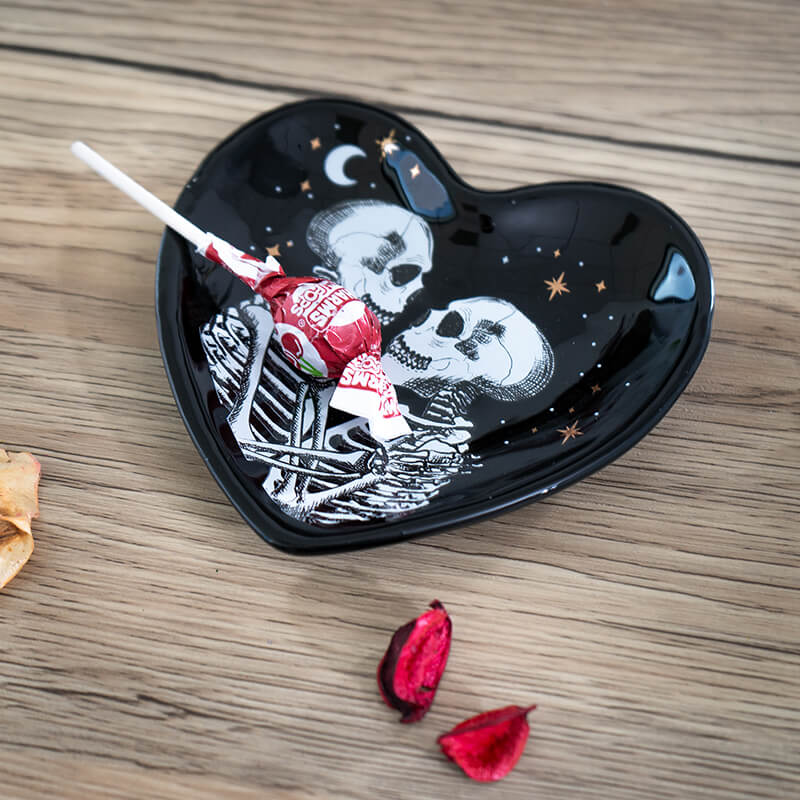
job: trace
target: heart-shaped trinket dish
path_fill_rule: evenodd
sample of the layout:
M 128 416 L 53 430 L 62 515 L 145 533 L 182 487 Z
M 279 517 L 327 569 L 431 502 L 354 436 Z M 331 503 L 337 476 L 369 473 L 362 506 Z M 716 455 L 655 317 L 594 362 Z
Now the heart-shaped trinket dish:
M 713 280 L 703 247 L 686 223 L 661 203 L 634 190 L 592 183 L 556 183 L 486 193 L 464 184 L 423 134 L 394 114 L 352 101 L 316 100 L 285 106 L 251 121 L 220 144 L 205 159 L 178 198 L 177 211 L 256 258 L 277 257 L 288 275 L 328 277 L 362 300 L 381 321 L 384 366 L 412 432 L 384 442 L 371 437 L 366 422 L 330 407 L 332 383 L 300 373 L 268 333 L 265 303 L 228 271 L 206 260 L 174 232 L 165 232 L 157 265 L 156 302 L 160 343 L 169 380 L 188 430 L 214 477 L 248 523 L 269 543 L 292 552 L 311 552 L 376 545 L 468 523 L 543 497 L 600 469 L 639 441 L 668 412 L 699 366 L 711 332 Z

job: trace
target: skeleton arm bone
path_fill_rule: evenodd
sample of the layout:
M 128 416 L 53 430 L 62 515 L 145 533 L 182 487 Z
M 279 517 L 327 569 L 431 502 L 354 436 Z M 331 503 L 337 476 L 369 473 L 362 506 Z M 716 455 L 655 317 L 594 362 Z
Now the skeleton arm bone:
M 274 322 L 268 309 L 255 304 L 241 310 L 241 317 L 252 336 L 242 378 L 242 388 L 228 416 L 228 423 L 237 441 L 241 442 L 253 439 L 250 417 L 253 404 L 258 388 L 262 368 L 268 345 L 274 329 Z
M 238 441 L 242 451 L 252 454 L 254 458 L 269 457 L 273 458 L 294 455 L 342 467 L 348 472 L 359 472 L 369 467 L 369 463 L 373 458 L 374 454 L 365 452 L 340 452 L 331 450 L 297 447 L 286 444 L 274 443 L 259 441 L 249 437 Z M 327 477 L 335 477 L 336 473 L 312 472 Z M 281 462 L 280 466 L 291 470 L 294 466 L 286 462 Z

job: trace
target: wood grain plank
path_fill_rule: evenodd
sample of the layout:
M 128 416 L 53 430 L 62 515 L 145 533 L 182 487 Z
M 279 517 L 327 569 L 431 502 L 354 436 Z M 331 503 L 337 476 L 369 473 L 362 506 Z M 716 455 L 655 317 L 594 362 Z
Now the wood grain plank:
M 718 298 L 714 335 L 706 359 L 688 390 L 655 431 L 610 467 L 549 500 L 464 529 L 378 550 L 298 560 L 268 548 L 246 527 L 210 477 L 177 416 L 158 353 L 152 304 L 153 265 L 160 235 L 158 225 L 88 173 L 66 150 L 81 135 L 166 198 L 174 197 L 205 153 L 241 122 L 300 94 L 6 50 L 1 55 L 4 148 L 0 149 L 0 330 L 3 346 L 0 438 L 8 447 L 34 449 L 44 466 L 34 559 L 0 597 L 0 743 L 9 797 L 219 797 L 335 798 L 477 797 L 486 794 L 438 755 L 434 737 L 467 715 L 510 702 L 537 702 L 531 743 L 517 768 L 497 790 L 508 798 L 782 798 L 800 792 L 800 757 L 796 733 L 800 704 L 798 564 L 798 361 L 800 293 L 792 271 L 798 244 L 796 170 L 775 164 L 624 144 L 438 115 L 437 98 L 417 88 L 411 117 L 466 179 L 488 190 L 543 180 L 587 179 L 623 182 L 661 198 L 689 220 L 704 241 L 716 273 Z M 433 712 L 418 726 L 401 726 L 378 699 L 373 672 L 394 628 L 421 611 L 435 595 L 447 603 L 456 627 L 451 660 Z M 107 15 L 147 52 L 134 17 L 171 20 L 175 6 L 111 4 Z M 17 38 L 61 19 L 53 8 L 32 5 L 11 15 Z M 330 9 L 302 3 L 283 23 L 306 28 Z M 417 5 L 407 10 L 418 32 L 445 13 Z M 730 5 L 732 42 L 753 6 Z M 179 48 L 197 47 L 198 25 L 179 36 Z M 108 26 L 89 5 L 84 19 L 95 32 Z M 501 6 L 524 26 L 525 6 Z M 330 45 L 319 26 L 311 50 Z M 592 112 L 613 124 L 597 98 Z M 706 124 L 694 143 L 718 134 Z M 646 16 L 630 30 L 650 30 Z M 359 57 L 341 58 L 354 71 Z
M 290 91 L 306 96 L 322 93 L 352 96 L 408 110 L 435 109 L 437 113 L 641 144 L 685 148 L 800 164 L 794 123 L 800 104 L 796 39 L 800 36 L 800 8 L 795 2 L 673 2 L 614 0 L 601 4 L 586 0 L 564 2 L 440 3 L 413 0 L 397 6 L 353 0 L 325 3 L 303 0 L 287 4 L 196 0 L 190 4 L 155 0 L 88 0 L 80 5 L 26 2 L 6 2 L 0 24 L 0 43 L 113 60 L 120 59 L 157 68 L 217 75 L 219 80 Z

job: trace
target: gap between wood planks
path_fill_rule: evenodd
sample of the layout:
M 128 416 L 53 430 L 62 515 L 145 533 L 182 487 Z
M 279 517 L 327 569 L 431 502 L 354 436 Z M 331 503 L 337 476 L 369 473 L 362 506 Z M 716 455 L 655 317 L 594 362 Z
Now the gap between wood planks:
M 486 125 L 492 127 L 609 144 L 654 151 L 676 153 L 722 160 L 796 169 L 800 169 L 800 161 L 767 157 L 760 157 L 720 151 L 707 148 L 651 142 L 585 133 L 565 131 L 545 126 L 529 124 L 522 125 L 514 122 L 435 110 L 429 108 L 400 104 L 385 104 L 388 109 L 400 114 L 412 114 L 434 118 Z M 316 89 L 308 89 L 287 84 L 269 83 L 225 76 L 216 72 L 191 68 L 152 63 L 130 59 L 0 42 L 0 51 L 38 55 L 115 66 L 245 88 L 288 93 L 303 99 L 319 97 L 355 99 L 342 94 Z

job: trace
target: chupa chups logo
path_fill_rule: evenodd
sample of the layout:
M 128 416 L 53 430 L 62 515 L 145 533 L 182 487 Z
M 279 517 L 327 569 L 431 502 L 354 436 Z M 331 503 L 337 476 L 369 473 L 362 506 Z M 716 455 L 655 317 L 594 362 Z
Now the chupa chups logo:
M 382 543 L 458 525 L 548 494 L 608 464 L 648 432 L 676 400 L 702 359 L 710 332 L 713 297 L 710 267 L 699 241 L 683 220 L 655 199 L 621 187 L 566 182 L 483 193 L 461 182 L 424 135 L 398 117 L 362 104 L 322 99 L 280 108 L 249 123 L 212 152 L 182 193 L 177 208 L 194 222 L 259 258 L 278 256 L 288 276 L 314 276 L 336 282 L 373 312 L 382 325 L 383 364 L 412 433 L 382 444 L 371 437 L 364 422 L 329 407 L 334 385 L 302 374 L 286 361 L 276 341 L 265 336 L 270 315 L 246 288 L 168 238 L 159 263 L 159 322 L 165 357 L 180 408 L 214 475 L 246 518 L 266 540 L 289 550 L 319 550 Z M 293 296 L 292 311 L 323 327 L 346 305 L 345 294 L 322 281 Z M 356 367 L 346 380 L 369 385 L 370 371 Z

